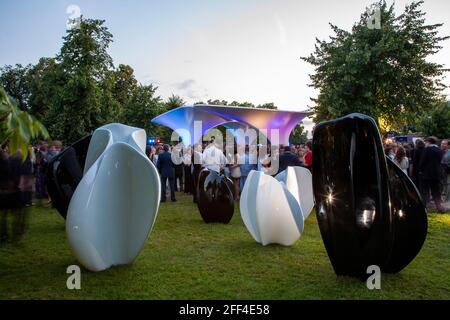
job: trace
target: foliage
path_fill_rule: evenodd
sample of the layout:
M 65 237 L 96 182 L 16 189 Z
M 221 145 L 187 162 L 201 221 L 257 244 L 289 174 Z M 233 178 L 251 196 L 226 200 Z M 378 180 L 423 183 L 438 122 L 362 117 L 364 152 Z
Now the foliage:
M 443 24 L 427 25 L 420 7 L 424 1 L 414 2 L 407 6 L 401 16 L 395 17 L 394 5 L 388 7 L 385 1 L 380 1 L 377 5 L 380 9 L 381 29 L 369 29 L 366 23 L 370 13 L 362 14 L 360 21 L 356 23 L 350 32 L 341 29 L 334 25 L 330 24 L 334 34 L 329 42 L 317 40 L 314 53 L 302 59 L 314 65 L 316 73 L 310 76 L 313 87 L 320 90 L 320 94 L 313 100 L 316 104 L 313 108 L 317 122 L 345 115 L 354 112 L 360 112 L 371 116 L 376 119 L 382 117 L 387 124 L 396 122 L 405 125 L 417 115 L 427 110 L 441 98 L 441 92 L 444 87 L 440 80 L 446 70 L 442 65 L 430 62 L 426 59 L 441 49 L 439 43 L 449 38 L 438 36 L 438 29 Z
M 27 75 L 32 65 L 29 65 L 24 67 L 20 64 L 16 64 L 15 66 L 9 65 L 0 68 L 0 82 L 6 91 L 12 98 L 17 100 L 19 108 L 24 111 L 28 111 L 28 100 L 30 92 L 29 88 L 29 84 L 27 80 Z
M 28 148 L 31 141 L 40 137 L 47 139 L 49 136 L 45 127 L 31 115 L 24 111 L 20 110 L 17 100 L 15 100 L 8 95 L 4 89 L 0 85 L 0 145 L 7 144 L 10 155 L 13 154 L 20 150 L 22 154 L 22 158 L 26 159 L 28 152 Z
M 151 123 L 150 120 L 165 111 L 164 106 L 161 102 L 161 98 L 155 94 L 157 88 L 152 85 L 139 85 L 133 92 L 131 99 L 124 108 L 123 123 L 128 125 L 145 129 L 148 135 L 158 136 L 162 127 Z
M 138 82 L 134 75 L 134 71 L 132 67 L 128 65 L 120 64 L 114 73 L 114 97 L 120 104 L 124 105 L 128 103 L 131 98 L 134 91 L 138 87 Z
M 81 16 L 79 26 L 68 30 L 61 50 L 56 59 L 58 63 L 58 72 L 62 81 L 53 84 L 52 89 L 55 93 L 53 98 L 45 115 L 46 122 L 53 136 L 67 142 L 72 143 L 84 136 L 89 134 L 98 127 L 106 123 L 119 120 L 120 112 L 120 105 L 113 100 L 114 78 L 112 59 L 107 52 L 107 48 L 112 41 L 112 35 L 104 25 L 104 20 L 85 19 Z
M 450 102 L 442 102 L 433 107 L 431 111 L 427 113 L 420 116 L 417 120 L 416 125 L 416 129 L 426 136 L 435 136 L 439 138 L 450 138 Z
M 166 111 L 171 111 L 169 110 L 175 109 L 182 106 L 186 104 L 185 102 L 180 96 L 172 94 L 165 103 L 165 107 Z
M 291 134 L 290 139 L 290 143 L 293 144 L 305 144 L 308 140 L 308 131 L 304 131 L 305 128 L 304 127 L 302 124 L 298 124 L 294 129 Z

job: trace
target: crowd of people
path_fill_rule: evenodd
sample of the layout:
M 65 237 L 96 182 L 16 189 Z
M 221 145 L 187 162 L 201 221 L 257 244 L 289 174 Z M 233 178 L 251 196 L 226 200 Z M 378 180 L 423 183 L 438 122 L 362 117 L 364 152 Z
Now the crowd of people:
M 47 193 L 45 178 L 45 172 L 47 164 L 51 158 L 60 152 L 63 144 L 59 141 L 53 141 L 49 143 L 43 142 L 30 149 L 26 158 L 24 159 L 21 149 L 11 155 L 6 145 L 1 146 L 0 151 L 0 243 L 8 241 L 18 241 L 25 231 L 26 227 L 27 207 L 33 206 L 33 192 L 34 198 L 48 206 L 52 202 Z
M 435 209 L 440 213 L 444 213 L 449 209 L 450 201 L 450 154 L 449 139 L 442 140 L 439 145 L 439 140 L 435 137 L 429 137 L 425 139 L 416 139 L 415 143 L 402 143 L 392 142 L 385 145 L 385 154 L 399 166 L 412 180 L 420 192 L 423 200 L 427 207 Z
M 162 189 L 161 201 L 165 202 L 169 195 L 172 201 L 176 201 L 175 191 L 179 191 L 192 195 L 195 203 L 197 199 L 196 193 L 199 173 L 204 168 L 223 174 L 233 182 L 233 192 L 235 201 L 239 201 L 247 177 L 252 170 L 259 170 L 274 175 L 284 170 L 289 166 L 301 166 L 312 169 L 312 145 L 310 141 L 303 145 L 282 146 L 271 151 L 271 146 L 253 145 L 234 145 L 233 150 L 228 152 L 212 138 L 207 144 L 196 144 L 187 148 L 167 145 L 147 146 L 146 154 L 155 165 L 161 177 Z M 272 166 L 275 162 L 278 166 Z
M 222 173 L 232 180 L 235 201 L 239 201 L 247 177 L 252 170 L 259 170 L 271 175 L 275 175 L 290 166 L 301 166 L 312 170 L 312 141 L 302 145 L 282 146 L 271 151 L 271 146 L 235 145 L 230 153 L 213 139 L 207 143 L 185 148 L 166 145 L 147 146 L 146 154 L 156 167 L 160 175 L 162 188 L 161 202 L 165 202 L 167 197 L 176 202 L 176 191 L 192 195 L 195 203 L 199 174 L 203 168 Z M 12 237 L 18 237 L 24 232 L 26 212 L 22 209 L 33 205 L 33 198 L 45 205 L 52 203 L 46 189 L 45 174 L 48 162 L 63 149 L 62 143 L 58 141 L 42 142 L 32 148 L 24 161 L 21 150 L 11 155 L 5 145 L 0 148 L 0 243 Z M 418 138 L 414 143 L 404 143 L 390 142 L 385 145 L 385 154 L 401 168 L 411 179 L 417 187 L 426 206 L 444 214 L 450 207 L 450 148 L 448 138 L 441 141 L 434 137 L 429 137 L 423 140 Z M 13 227 L 8 225 L 8 216 L 14 210 Z
M 197 177 L 203 167 L 226 175 L 233 183 L 233 194 L 238 202 L 246 180 L 251 170 L 259 170 L 274 175 L 284 170 L 289 166 L 301 166 L 312 170 L 312 142 L 310 141 L 303 145 L 281 146 L 271 154 L 270 146 L 265 150 L 268 156 L 260 158 L 261 146 L 241 146 L 235 144 L 233 152 L 229 153 L 212 139 L 208 144 L 197 144 L 193 147 L 181 148 L 167 145 L 161 146 L 147 146 L 147 154 L 161 173 L 162 189 L 162 196 L 161 201 L 166 201 L 166 197 L 170 195 L 172 201 L 176 201 L 175 192 L 182 191 L 193 196 L 196 202 Z M 414 143 L 404 143 L 390 142 L 385 145 L 385 154 L 401 168 L 411 179 L 419 191 L 426 206 L 441 213 L 446 212 L 450 206 L 450 153 L 449 140 L 443 139 L 438 146 L 438 139 L 434 137 L 429 137 L 425 139 L 418 139 Z M 274 172 L 271 165 L 275 162 L 279 163 Z M 176 158 L 180 161 L 173 161 L 172 153 L 176 153 Z

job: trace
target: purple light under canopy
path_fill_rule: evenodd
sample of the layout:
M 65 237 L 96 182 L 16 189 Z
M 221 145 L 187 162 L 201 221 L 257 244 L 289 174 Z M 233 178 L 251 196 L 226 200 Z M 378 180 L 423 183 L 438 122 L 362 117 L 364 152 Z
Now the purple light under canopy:
M 202 137 L 207 131 L 220 125 L 223 125 L 228 128 L 253 128 L 259 131 L 263 129 L 267 131 L 267 138 L 271 141 L 271 129 L 277 129 L 278 131 L 280 144 L 289 144 L 289 137 L 292 131 L 298 123 L 311 114 L 311 112 L 297 112 L 265 109 L 210 105 L 196 105 L 192 106 L 184 106 L 171 110 L 152 119 L 151 122 L 166 126 L 177 132 L 182 137 L 184 144 L 188 141 L 191 144 L 201 141 Z M 194 130 L 194 125 L 197 121 L 201 121 L 202 130 Z

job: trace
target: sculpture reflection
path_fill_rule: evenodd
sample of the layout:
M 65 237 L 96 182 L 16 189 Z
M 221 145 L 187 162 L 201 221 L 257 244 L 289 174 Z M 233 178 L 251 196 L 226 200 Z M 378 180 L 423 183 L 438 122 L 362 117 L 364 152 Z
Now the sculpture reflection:
M 197 189 L 198 199 L 197 204 L 201 215 L 205 223 L 221 223 L 228 224 L 230 221 L 234 213 L 234 198 L 230 187 L 232 183 L 228 178 L 212 170 L 204 169 L 199 173 L 198 191 Z
M 73 144 L 51 159 L 48 165 L 46 176 L 46 181 L 48 192 L 52 200 L 53 205 L 64 219 L 66 219 L 68 207 L 72 197 L 77 187 L 83 176 L 83 172 L 90 141 L 92 136 L 90 135 Z
M 317 126 L 314 133 L 313 158 L 313 184 L 318 222 L 323 240 L 335 272 L 340 275 L 348 275 L 365 278 L 367 267 L 371 265 L 379 265 L 383 272 L 397 272 L 404 268 L 419 252 L 426 235 L 426 211 L 418 193 L 409 179 L 397 166 L 385 158 L 380 136 L 374 120 L 366 115 L 352 114 L 342 118 L 322 123 Z

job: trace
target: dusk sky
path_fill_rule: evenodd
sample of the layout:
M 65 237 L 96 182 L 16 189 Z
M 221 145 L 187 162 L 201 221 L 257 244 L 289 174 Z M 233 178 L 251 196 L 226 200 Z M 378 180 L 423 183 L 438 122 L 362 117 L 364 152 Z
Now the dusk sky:
M 36 63 L 40 57 L 53 57 L 59 52 L 66 29 L 66 21 L 70 16 L 66 9 L 71 5 L 76 5 L 85 17 L 103 19 L 114 36 L 114 41 L 109 50 L 116 66 L 121 63 L 132 66 L 139 81 L 144 84 L 152 83 L 159 87 L 157 94 L 165 99 L 173 93 L 180 95 L 188 104 L 212 98 L 252 102 L 256 104 L 273 102 L 281 109 L 302 111 L 311 105 L 309 98 L 318 94 L 310 87 L 308 74 L 313 72 L 313 68 L 299 58 L 310 54 L 314 49 L 315 38 L 326 39 L 332 33 L 327 23 L 331 22 L 348 31 L 373 0 L 332 1 L 328 0 L 304 1 L 300 0 L 188 0 L 149 1 L 139 0 L 124 1 L 116 0 L 0 0 L 0 44 L 0 65 Z M 428 23 L 446 23 L 440 30 L 442 35 L 450 35 L 450 0 L 425 0 L 423 7 Z M 447 40 L 442 51 L 430 60 L 450 66 L 450 44 Z M 397 12 L 401 12 L 408 1 L 396 1 Z M 445 82 L 450 85 L 450 77 Z M 446 94 L 450 95 L 448 88 Z

